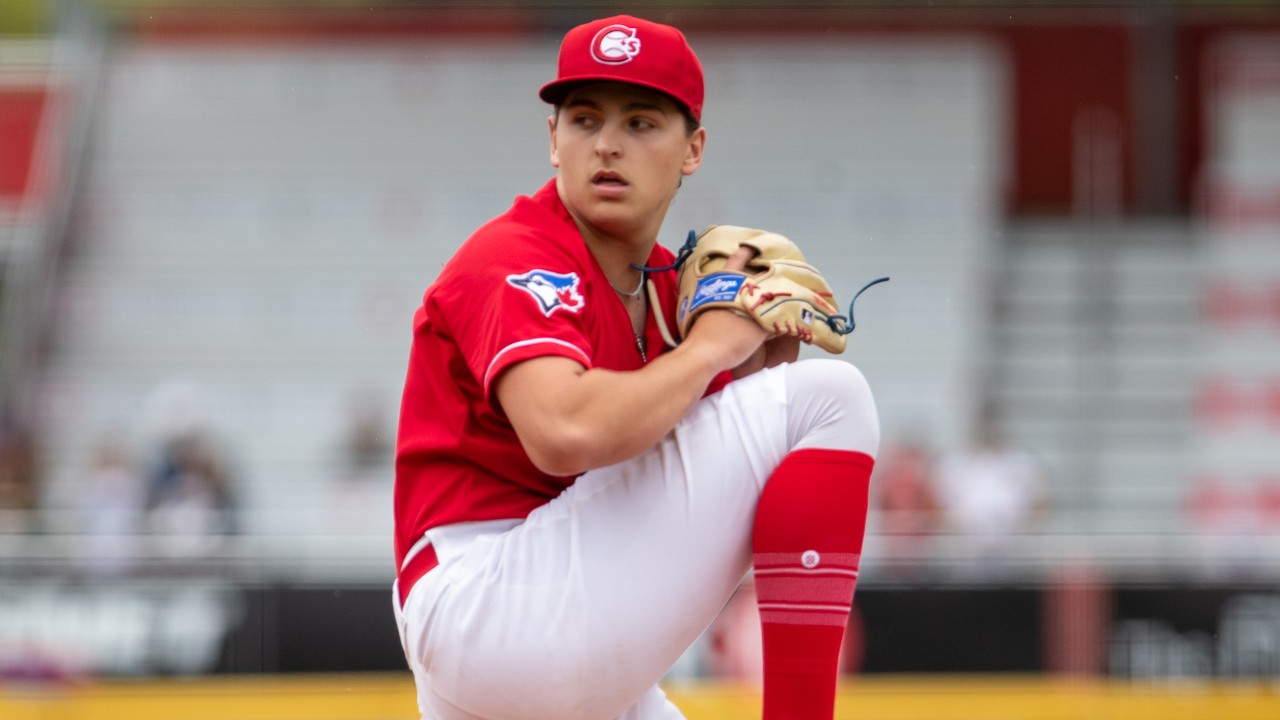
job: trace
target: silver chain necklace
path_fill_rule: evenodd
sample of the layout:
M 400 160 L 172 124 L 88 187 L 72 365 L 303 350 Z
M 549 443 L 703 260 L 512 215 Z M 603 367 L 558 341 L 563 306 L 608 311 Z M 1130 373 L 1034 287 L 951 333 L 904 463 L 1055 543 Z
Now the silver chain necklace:
M 621 290 L 610 282 L 611 287 L 620 295 L 629 298 L 633 298 L 638 297 L 644 288 L 645 279 L 645 273 L 641 271 L 639 283 L 633 291 L 627 291 Z
M 620 290 L 610 282 L 611 287 L 621 296 L 630 300 L 640 297 L 645 286 L 646 276 L 644 272 L 641 272 L 640 281 L 636 288 L 629 292 Z M 632 326 L 632 333 L 635 340 L 637 350 L 641 356 L 642 362 L 647 364 L 647 344 L 642 330 L 637 332 Z M 647 308 L 645 308 L 645 314 L 647 317 Z

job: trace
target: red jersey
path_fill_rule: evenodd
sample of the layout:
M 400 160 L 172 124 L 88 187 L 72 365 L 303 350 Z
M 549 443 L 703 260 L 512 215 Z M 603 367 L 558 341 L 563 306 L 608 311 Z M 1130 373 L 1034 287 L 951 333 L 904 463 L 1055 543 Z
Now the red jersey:
M 552 180 L 531 197 L 519 197 L 508 211 L 481 227 L 465 242 L 427 291 L 416 314 L 397 442 L 394 507 L 397 568 L 410 548 L 430 527 L 458 522 L 522 518 L 572 485 L 576 478 L 547 475 L 534 467 L 492 393 L 494 379 L 512 365 L 538 356 L 567 356 L 589 369 L 634 370 L 645 364 L 631 330 L 630 317 L 580 235 Z M 666 270 L 649 274 L 660 299 L 666 325 L 675 337 L 676 273 Z M 650 361 L 666 348 L 651 308 L 646 327 L 646 345 Z M 647 261 L 652 268 L 672 264 L 672 252 L 657 245 Z M 729 378 L 724 372 L 710 388 L 717 391 Z

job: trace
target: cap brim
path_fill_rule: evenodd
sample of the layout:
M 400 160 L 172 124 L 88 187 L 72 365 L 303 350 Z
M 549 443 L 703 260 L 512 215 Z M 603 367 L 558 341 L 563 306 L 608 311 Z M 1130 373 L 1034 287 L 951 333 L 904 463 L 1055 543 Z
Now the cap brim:
M 633 79 L 602 75 L 594 75 L 559 79 L 545 84 L 539 91 L 539 96 L 543 101 L 554 105 L 559 104 L 575 89 L 585 84 L 596 82 L 610 82 L 637 86 L 654 91 L 670 99 L 684 112 L 693 117 L 694 115 L 688 104 L 668 92 L 655 84 L 635 81 Z

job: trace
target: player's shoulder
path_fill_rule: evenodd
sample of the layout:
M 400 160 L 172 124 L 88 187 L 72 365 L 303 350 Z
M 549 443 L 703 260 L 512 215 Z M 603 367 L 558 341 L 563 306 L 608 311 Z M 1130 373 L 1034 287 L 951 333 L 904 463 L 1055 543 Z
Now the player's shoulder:
M 575 251 L 584 249 L 581 235 L 572 217 L 561 201 L 553 179 L 532 195 L 517 197 L 508 210 L 480 227 L 472 236 L 476 244 L 486 246 L 497 243 L 508 251 L 558 252 L 576 255 Z
M 460 269 L 469 272 L 499 273 L 531 265 L 550 264 L 565 269 L 579 269 L 586 259 L 563 236 L 544 227 L 517 222 L 495 220 L 479 228 L 463 245 L 453 259 Z

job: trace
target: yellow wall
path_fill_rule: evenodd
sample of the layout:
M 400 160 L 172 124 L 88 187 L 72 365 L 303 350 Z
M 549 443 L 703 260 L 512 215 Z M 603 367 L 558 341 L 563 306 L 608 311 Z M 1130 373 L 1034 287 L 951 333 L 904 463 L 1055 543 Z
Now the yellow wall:
M 3 0 L 0 4 L 0 35 L 14 35 L 18 36 L 44 34 L 49 32 L 48 4 L 47 0 Z
M 976 676 L 878 676 L 859 679 L 842 686 L 837 703 L 836 720 L 1274 720 L 1280 717 L 1280 684 L 1076 682 L 1030 677 Z M 225 677 L 190 680 L 89 682 L 60 689 L 0 685 L 0 718 L 7 720 L 173 720 L 413 720 L 416 716 L 412 683 L 407 674 L 317 675 L 274 677 Z M 702 683 L 668 688 L 669 694 L 691 720 L 724 720 L 759 717 L 759 693 L 746 686 Z

